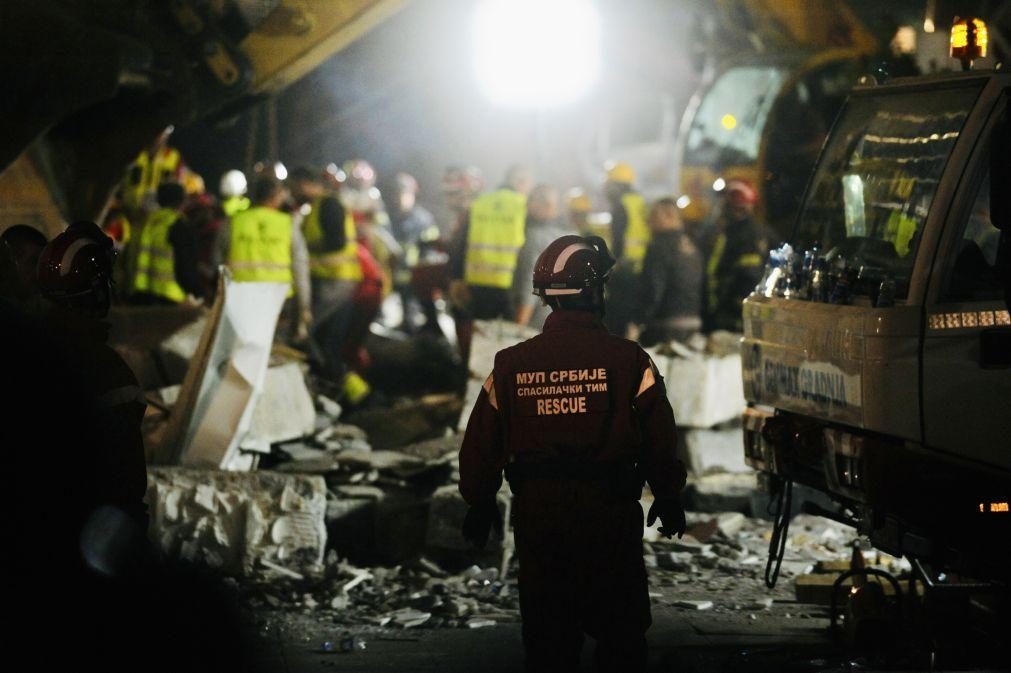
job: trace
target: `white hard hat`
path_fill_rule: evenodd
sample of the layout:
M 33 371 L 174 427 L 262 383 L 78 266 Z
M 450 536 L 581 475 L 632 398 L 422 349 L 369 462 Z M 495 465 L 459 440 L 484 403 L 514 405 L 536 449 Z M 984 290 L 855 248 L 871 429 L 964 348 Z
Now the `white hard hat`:
M 220 194 L 226 198 L 231 197 L 241 196 L 245 194 L 247 190 L 247 180 L 242 171 L 233 169 L 228 171 L 222 176 L 219 187 Z

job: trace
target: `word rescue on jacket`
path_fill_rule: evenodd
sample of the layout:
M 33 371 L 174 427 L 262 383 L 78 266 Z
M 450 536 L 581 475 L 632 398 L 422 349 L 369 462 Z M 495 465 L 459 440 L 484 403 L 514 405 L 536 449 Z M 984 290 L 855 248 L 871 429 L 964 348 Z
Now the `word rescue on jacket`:
M 547 416 L 590 413 L 604 411 L 608 408 L 608 392 L 607 371 L 603 368 L 590 368 L 588 369 L 569 369 L 527 372 L 517 372 L 513 381 L 516 408 L 523 415 Z

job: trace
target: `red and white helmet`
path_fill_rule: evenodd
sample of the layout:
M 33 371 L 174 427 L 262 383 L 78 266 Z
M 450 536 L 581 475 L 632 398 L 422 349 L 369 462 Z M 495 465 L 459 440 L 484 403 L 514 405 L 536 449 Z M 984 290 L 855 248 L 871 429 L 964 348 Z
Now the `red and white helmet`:
M 539 256 L 535 264 L 533 275 L 533 294 L 544 297 L 577 295 L 589 289 L 603 288 L 616 261 L 611 255 L 604 240 L 595 236 L 583 237 L 576 235 L 567 235 L 553 241 Z
M 107 312 L 111 301 L 112 267 L 115 256 L 113 241 L 94 222 L 82 221 L 73 224 L 47 244 L 40 254 L 37 269 L 38 286 L 41 293 L 45 298 L 55 303 L 70 305 L 92 314 L 102 316 Z
M 362 159 L 355 159 L 345 162 L 344 171 L 346 174 L 346 183 L 349 188 L 358 190 L 365 191 L 375 186 L 377 177 L 376 172 L 370 163 Z
M 727 181 L 724 193 L 728 202 L 735 206 L 756 205 L 758 198 L 756 189 L 749 181 L 739 178 L 735 178 Z

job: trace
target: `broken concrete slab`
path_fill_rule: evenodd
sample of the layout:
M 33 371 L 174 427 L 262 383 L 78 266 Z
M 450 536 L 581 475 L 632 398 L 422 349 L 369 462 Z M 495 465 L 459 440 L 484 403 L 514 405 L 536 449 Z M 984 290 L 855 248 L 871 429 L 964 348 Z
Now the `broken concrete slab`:
M 757 472 L 721 472 L 701 476 L 690 482 L 685 491 L 685 499 L 690 509 L 703 512 L 738 512 L 750 514 L 752 494 L 758 489 Z
M 667 349 L 647 349 L 665 380 L 667 391 L 678 425 L 684 428 L 707 428 L 739 418 L 746 406 L 743 390 L 742 365 L 739 352 L 724 354 L 712 354 L 683 347 L 674 355 L 669 355 Z
M 253 574 L 266 567 L 306 576 L 321 573 L 326 537 L 324 518 L 326 511 L 326 490 L 323 478 L 303 475 L 289 475 L 272 472 L 241 473 L 178 467 L 155 467 L 148 470 L 148 502 L 151 514 L 150 537 L 161 550 L 170 556 L 219 569 L 227 574 Z
M 708 471 L 717 470 L 731 472 L 744 472 L 750 470 L 744 459 L 743 427 L 738 424 L 734 424 L 729 427 L 708 429 L 687 428 L 684 433 L 684 455 L 687 462 L 686 466 L 691 473 L 702 474 Z

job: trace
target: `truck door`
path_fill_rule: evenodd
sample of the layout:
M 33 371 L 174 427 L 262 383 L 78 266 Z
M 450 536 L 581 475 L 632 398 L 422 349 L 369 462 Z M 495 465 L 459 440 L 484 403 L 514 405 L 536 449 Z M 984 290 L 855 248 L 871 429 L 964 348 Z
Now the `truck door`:
M 923 351 L 923 384 L 922 397 L 925 446 L 976 462 L 1011 469 L 1011 373 L 1004 350 L 1011 335 L 1011 318 L 1004 300 L 1003 276 L 1011 272 L 998 254 L 1002 234 L 990 218 L 990 194 L 992 189 L 1009 189 L 1008 185 L 991 184 L 990 157 L 1000 150 L 991 146 L 995 138 L 994 130 L 1005 118 L 1008 95 L 1004 94 L 974 151 L 955 196 L 931 274 L 926 304 L 926 324 Z M 1002 160 L 1011 161 L 1006 153 Z

